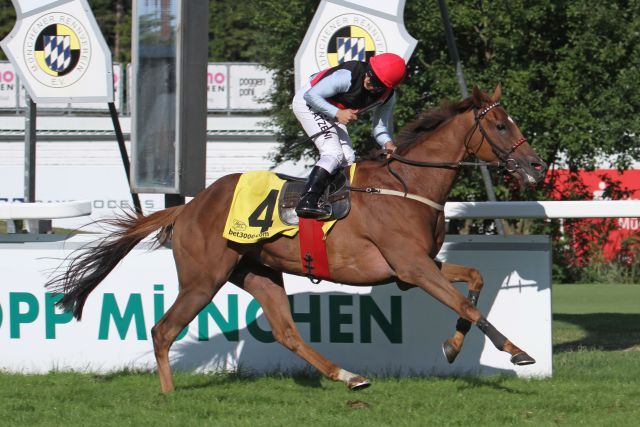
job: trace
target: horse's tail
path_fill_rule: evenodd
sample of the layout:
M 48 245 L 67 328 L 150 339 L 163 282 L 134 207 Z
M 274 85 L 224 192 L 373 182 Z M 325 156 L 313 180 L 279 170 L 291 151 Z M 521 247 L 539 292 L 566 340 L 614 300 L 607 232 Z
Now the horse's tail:
M 49 280 L 45 286 L 55 292 L 64 293 L 63 297 L 57 302 L 57 306 L 66 311 L 73 312 L 74 317 L 80 321 L 85 302 L 88 296 L 105 278 L 124 257 L 144 238 L 158 229 L 155 239 L 158 247 L 169 239 L 175 220 L 186 205 L 181 205 L 159 211 L 147 216 L 127 211 L 123 216 L 113 219 L 98 221 L 114 231 L 107 236 L 79 249 L 76 253 L 70 255 L 70 261 L 65 271 Z

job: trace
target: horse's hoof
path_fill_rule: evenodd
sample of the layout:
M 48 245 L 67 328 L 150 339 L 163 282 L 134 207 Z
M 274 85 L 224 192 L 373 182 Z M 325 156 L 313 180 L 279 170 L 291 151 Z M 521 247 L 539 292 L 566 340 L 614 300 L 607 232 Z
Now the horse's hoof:
M 511 357 L 511 361 L 514 365 L 523 366 L 532 364 L 536 363 L 536 360 L 534 359 L 525 352 L 521 352 Z
M 459 352 L 451 343 L 451 340 L 447 340 L 443 343 L 442 347 L 443 353 L 447 360 L 450 364 L 454 362 Z
M 369 381 L 362 377 L 357 377 L 350 379 L 347 385 L 350 390 L 355 391 L 362 390 L 367 388 L 371 385 Z

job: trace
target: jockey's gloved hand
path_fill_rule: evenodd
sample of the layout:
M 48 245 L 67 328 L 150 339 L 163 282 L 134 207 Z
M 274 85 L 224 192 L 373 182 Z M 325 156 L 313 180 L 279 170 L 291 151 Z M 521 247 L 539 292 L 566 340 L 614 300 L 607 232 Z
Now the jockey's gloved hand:
M 391 140 L 384 144 L 384 149 L 387 153 L 387 157 L 388 159 L 391 155 L 397 148 L 393 141 Z

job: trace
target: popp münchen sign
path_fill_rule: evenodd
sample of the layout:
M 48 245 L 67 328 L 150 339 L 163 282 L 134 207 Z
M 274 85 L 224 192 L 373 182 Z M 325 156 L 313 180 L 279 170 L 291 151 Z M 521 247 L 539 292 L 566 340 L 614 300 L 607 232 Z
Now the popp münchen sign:
M 12 63 L 31 97 L 36 103 L 53 102 L 113 102 L 113 73 L 110 52 L 86 0 L 12 0 L 17 13 L 16 25 L 11 32 L 0 44 Z

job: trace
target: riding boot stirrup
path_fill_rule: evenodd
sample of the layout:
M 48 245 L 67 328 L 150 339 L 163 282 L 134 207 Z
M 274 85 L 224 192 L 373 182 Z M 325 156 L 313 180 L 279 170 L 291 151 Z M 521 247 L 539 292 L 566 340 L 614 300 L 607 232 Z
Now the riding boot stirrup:
M 297 215 L 304 218 L 327 219 L 331 214 L 331 208 L 329 205 L 322 203 L 321 197 L 324 193 L 329 183 L 331 176 L 329 172 L 319 166 L 315 166 L 310 173 L 299 202 L 296 208 Z

